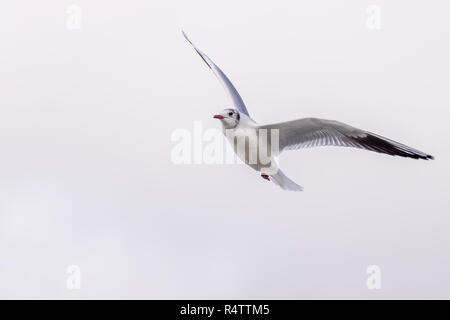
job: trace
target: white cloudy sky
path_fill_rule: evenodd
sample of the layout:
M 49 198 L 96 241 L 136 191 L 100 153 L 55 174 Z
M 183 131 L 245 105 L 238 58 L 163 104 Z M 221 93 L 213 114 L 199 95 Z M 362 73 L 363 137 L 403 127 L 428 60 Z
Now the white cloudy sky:
M 362 298 L 450 298 L 449 172 L 450 28 L 448 1 L 403 0 L 383 1 L 311 1 L 147 1 L 129 0 L 27 1 L 4 1 L 0 6 L 0 81 L 1 87 L 0 130 L 0 298 Z M 325 148 L 286 153 L 280 160 L 285 172 L 306 189 L 302 193 L 284 192 L 243 165 L 174 165 L 170 159 L 172 131 L 179 128 L 192 129 L 194 121 L 201 120 L 205 129 L 219 127 L 212 114 L 230 105 L 217 80 L 179 33 L 182 28 L 233 80 L 255 120 L 264 123 L 311 116 L 336 119 L 386 136 L 435 155 L 436 160 L 427 162 L 391 157 L 357 150 Z M 382 277 L 382 290 L 366 289 L 366 267 L 378 264 Z M 381 30 L 369 30 L 366 25 L 366 7 L 377 4 L 381 9 Z M 67 7 L 73 3 L 81 8 L 81 30 L 66 29 Z M 81 290 L 68 290 L 66 269 L 70 264 L 81 267 Z

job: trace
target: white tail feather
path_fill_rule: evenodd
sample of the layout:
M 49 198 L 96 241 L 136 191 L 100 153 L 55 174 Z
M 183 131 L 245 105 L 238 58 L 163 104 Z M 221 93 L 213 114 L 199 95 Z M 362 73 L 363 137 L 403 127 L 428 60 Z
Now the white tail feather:
M 301 191 L 304 189 L 303 188 L 290 179 L 279 169 L 275 175 L 271 175 L 270 178 L 273 182 L 284 190 L 295 191 Z

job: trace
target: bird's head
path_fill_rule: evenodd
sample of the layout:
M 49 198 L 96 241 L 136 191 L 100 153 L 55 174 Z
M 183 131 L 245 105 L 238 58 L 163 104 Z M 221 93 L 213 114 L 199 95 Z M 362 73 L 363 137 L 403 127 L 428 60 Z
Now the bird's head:
M 219 119 L 224 127 L 224 128 L 229 129 L 236 127 L 239 124 L 240 120 L 240 115 L 238 110 L 234 109 L 224 109 L 223 111 L 218 114 L 214 115 L 214 117 L 212 118 Z

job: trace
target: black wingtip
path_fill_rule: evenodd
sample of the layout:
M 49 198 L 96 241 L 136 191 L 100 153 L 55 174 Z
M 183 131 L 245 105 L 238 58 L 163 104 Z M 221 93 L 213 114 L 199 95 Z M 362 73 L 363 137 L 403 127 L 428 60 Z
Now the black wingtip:
M 388 155 L 405 157 L 415 159 L 434 160 L 434 156 L 426 154 L 405 146 L 399 144 L 381 137 L 374 134 L 368 134 L 367 136 L 361 137 L 355 139 L 359 144 L 368 149 L 376 152 L 388 154 Z

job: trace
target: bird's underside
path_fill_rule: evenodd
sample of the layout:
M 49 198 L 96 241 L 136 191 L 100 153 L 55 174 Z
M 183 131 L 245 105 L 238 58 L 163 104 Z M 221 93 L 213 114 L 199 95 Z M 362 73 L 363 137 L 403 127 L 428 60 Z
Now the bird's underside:
M 257 125 L 255 121 L 251 118 L 245 105 L 238 92 L 228 78 L 218 66 L 205 54 L 194 45 L 183 32 L 184 37 L 193 47 L 219 80 L 232 100 L 235 109 L 224 109 L 225 113 L 214 116 L 216 118 L 221 120 L 224 130 L 228 126 L 234 125 L 234 128 L 245 129 L 249 128 L 254 129 L 278 130 L 279 140 L 279 153 L 289 150 L 321 146 L 330 146 L 353 147 L 390 155 L 425 160 L 434 159 L 433 156 L 395 141 L 370 132 L 353 127 L 337 121 L 312 118 L 307 118 L 267 125 Z M 278 167 L 276 173 L 272 172 L 268 174 L 250 165 L 252 167 L 261 172 L 261 176 L 265 179 L 273 182 L 285 190 L 299 191 L 303 188 L 297 184 L 286 176 Z M 231 111 L 233 115 L 228 118 L 227 113 Z

